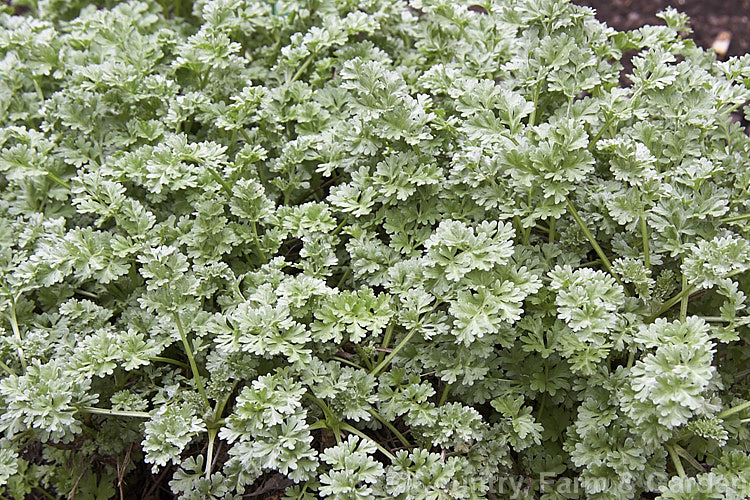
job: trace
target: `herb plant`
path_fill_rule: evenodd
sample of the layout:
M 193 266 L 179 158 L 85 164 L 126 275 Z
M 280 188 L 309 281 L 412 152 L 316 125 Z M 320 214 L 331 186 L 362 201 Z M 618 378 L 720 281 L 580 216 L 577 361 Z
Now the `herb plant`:
M 688 19 L 670 8 L 660 15 L 665 24 L 619 33 L 594 20 L 593 11 L 558 0 L 496 0 L 462 3 L 445 0 L 227 0 L 106 2 L 98 7 L 81 0 L 37 0 L 22 14 L 0 12 L 0 430 L 0 479 L 5 499 L 44 492 L 50 497 L 99 498 L 137 496 L 138 470 L 166 473 L 172 493 L 185 499 L 240 499 L 274 480 L 289 498 L 367 499 L 560 498 L 747 498 L 750 494 L 750 316 L 746 303 L 750 262 L 750 140 L 733 117 L 750 115 L 750 55 L 721 62 L 686 38 Z M 623 56 L 632 56 L 632 70 L 621 83 Z

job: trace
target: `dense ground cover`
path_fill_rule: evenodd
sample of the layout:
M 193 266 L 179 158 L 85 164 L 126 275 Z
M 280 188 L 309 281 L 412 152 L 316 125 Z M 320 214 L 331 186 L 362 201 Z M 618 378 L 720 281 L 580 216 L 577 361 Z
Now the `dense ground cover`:
M 162 494 L 196 499 L 282 496 L 289 498 L 747 498 L 750 494 L 750 384 L 747 305 L 750 203 L 749 139 L 729 115 L 746 111 L 750 92 L 750 56 L 722 62 L 681 36 L 688 19 L 671 9 L 661 15 L 666 25 L 618 33 L 595 20 L 592 11 L 561 0 L 503 0 L 462 4 L 449 1 L 201 1 L 168 5 L 136 1 L 102 6 L 54 0 L 36 2 L 24 15 L 0 14 L 0 425 L 0 475 L 5 497 L 145 498 Z M 622 53 L 635 50 L 629 88 L 619 88 Z

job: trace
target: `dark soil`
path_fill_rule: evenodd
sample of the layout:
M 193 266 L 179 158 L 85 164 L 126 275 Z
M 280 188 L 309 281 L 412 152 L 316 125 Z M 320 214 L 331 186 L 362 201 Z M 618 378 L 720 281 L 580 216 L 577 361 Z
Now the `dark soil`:
M 669 6 L 687 14 L 691 20 L 691 26 L 694 31 L 691 36 L 699 46 L 710 48 L 719 33 L 727 30 L 731 35 L 731 42 L 727 55 L 741 55 L 750 52 L 750 0 L 573 0 L 574 3 L 591 7 L 597 11 L 597 19 L 620 31 L 630 30 L 647 24 L 656 25 L 665 23 L 654 15 Z

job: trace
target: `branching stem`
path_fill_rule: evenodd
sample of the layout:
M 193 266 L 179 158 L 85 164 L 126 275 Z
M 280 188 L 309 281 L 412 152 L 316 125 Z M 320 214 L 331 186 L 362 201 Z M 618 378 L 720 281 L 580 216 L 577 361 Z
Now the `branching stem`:
M 358 369 L 364 370 L 365 368 L 361 366 L 356 363 L 346 359 L 340 356 L 333 356 L 331 359 L 335 360 L 341 363 L 343 363 Z
M 750 219 L 750 214 L 743 214 L 741 215 L 733 216 L 720 219 L 721 224 L 722 223 L 727 223 L 744 221 L 745 220 Z
M 16 298 L 11 299 L 10 314 L 10 321 L 12 330 L 15 338 L 18 344 L 18 348 L 17 349 L 19 357 L 20 362 L 25 373 L 27 366 L 27 364 L 25 356 L 22 345 L 23 340 L 20 331 L 17 321 L 16 312 Z
M 642 240 L 644 255 L 644 262 L 646 269 L 651 269 L 650 252 L 649 239 L 648 226 L 644 212 L 641 212 L 640 223 L 641 228 Z
M 368 412 L 374 417 L 382 424 L 390 430 L 399 440 L 404 446 L 408 447 L 412 446 L 408 440 L 404 437 L 402 433 L 395 428 L 395 426 L 386 420 L 375 410 L 372 409 Z
M 206 166 L 207 169 L 212 178 L 218 183 L 219 183 L 223 190 L 230 196 L 232 196 L 232 186 L 228 182 L 224 180 L 221 176 L 215 169 L 210 166 Z
M 267 263 L 268 259 L 261 245 L 260 240 L 259 234 L 257 230 L 256 222 L 254 220 L 250 223 L 253 234 L 254 240 L 253 240 L 256 247 L 258 253 L 263 263 Z
M 685 477 L 686 475 L 682 463 L 676 450 L 672 445 L 665 445 L 668 451 L 671 459 L 674 465 L 675 469 L 680 477 Z
M 371 438 L 362 432 L 350 425 L 345 423 L 340 423 L 340 429 L 351 433 L 356 435 L 365 440 L 369 441 L 376 446 L 377 449 L 392 461 L 395 461 L 395 456 L 392 454 L 385 448 L 376 441 Z
M 411 329 L 407 334 L 379 364 L 375 368 L 371 373 L 376 376 L 377 376 L 385 369 L 395 356 L 411 339 L 419 330 L 421 323 L 421 319 L 420 322 Z M 430 314 L 437 309 L 442 302 L 438 302 L 428 311 L 423 314 L 422 319 L 426 318 Z M 383 347 L 384 349 L 386 345 L 384 341 Z M 388 339 L 390 342 L 390 337 Z
M 451 388 L 451 384 L 446 384 L 443 389 L 441 396 L 438 403 L 438 406 L 441 406 L 446 402 L 450 392 Z
M 683 323 L 686 319 L 687 315 L 688 304 L 690 293 L 690 288 L 688 287 L 687 274 L 683 272 L 682 281 L 682 290 L 689 293 L 682 293 L 680 300 L 680 319 Z
M 85 406 L 78 409 L 79 413 L 83 413 L 108 416 L 114 416 L 149 419 L 152 416 L 146 412 L 133 411 L 117 410 L 99 408 L 95 407 Z
M 555 218 L 551 218 L 549 226 L 548 238 L 548 242 L 553 244 L 556 237 L 556 220 Z
M 382 362 L 386 354 L 385 354 L 391 340 L 394 326 L 396 322 L 390 321 L 386 329 L 383 341 L 381 345 L 382 350 L 378 353 L 378 363 Z
M 213 459 L 213 455 L 215 439 L 219 429 L 213 428 L 208 428 L 208 446 L 206 459 L 205 470 L 205 476 L 207 480 L 210 479 Z
M 355 348 L 357 351 L 364 364 L 367 368 L 368 370 L 372 370 L 373 365 L 372 364 L 369 357 L 359 345 L 355 344 Z
M 56 175 L 50 172 L 46 172 L 46 175 L 53 181 L 62 187 L 67 190 L 71 190 L 71 185 L 61 179 Z
M 580 216 L 576 209 L 567 197 L 565 199 L 569 213 L 573 216 L 579 226 L 587 238 L 601 260 L 603 265 L 609 273 L 616 281 L 619 284 L 625 288 L 624 285 L 620 279 L 612 270 L 610 261 Z
M 698 471 L 705 472 L 705 468 L 684 448 L 677 443 L 673 443 L 672 446 L 680 457 L 684 458 L 692 467 Z
M 178 314 L 173 312 L 173 317 L 186 352 L 195 381 L 199 392 L 207 408 L 211 406 L 205 392 L 199 371 L 189 342 L 183 328 Z
M 331 234 L 331 236 L 334 236 L 339 234 L 342 230 L 345 225 L 348 221 L 348 216 L 347 214 L 337 226 Z
M 687 290 L 684 289 L 664 303 L 661 309 L 656 313 L 647 319 L 646 323 L 652 323 L 656 319 L 673 307 L 676 304 L 681 301 L 683 295 L 688 295 L 688 297 L 693 294 L 695 290 L 694 288 L 691 288 Z
M 415 326 L 401 341 L 374 369 L 371 373 L 377 377 L 389 364 L 396 355 L 411 339 L 415 334 L 420 330 Z
M 231 389 L 229 391 L 223 399 L 217 403 L 214 414 L 214 427 L 218 429 L 221 424 L 220 424 L 223 412 L 228 402 L 239 382 L 238 380 L 235 380 L 232 385 Z
M 291 79 L 286 84 L 290 84 L 299 79 L 304 72 L 313 60 L 317 53 L 314 51 L 309 54 L 307 58 L 304 62 L 298 69 Z
M 687 295 L 689 297 L 695 293 L 699 288 L 692 286 L 686 289 L 682 289 L 679 293 L 667 300 L 658 312 L 649 317 L 646 321 L 648 323 L 652 322 L 670 309 L 679 302 L 681 302 L 683 295 Z M 748 271 L 745 269 L 738 269 L 727 274 L 724 278 L 730 278 Z
M 4 371 L 9 375 L 16 375 L 15 371 L 6 364 L 4 362 L 0 361 L 0 368 Z
M 529 121 L 529 126 L 531 127 L 535 126 L 536 122 L 537 114 L 537 110 L 539 106 L 538 99 L 539 101 L 539 95 L 541 91 L 541 80 L 535 84 L 533 95 L 533 103 L 534 107 L 530 114 Z
M 189 369 L 190 367 L 185 363 L 171 358 L 159 356 L 153 356 L 149 358 L 151 361 L 160 362 L 171 364 L 178 366 L 184 369 Z
M 593 151 L 597 143 L 607 129 L 613 122 L 613 117 L 609 117 L 602 126 L 599 130 L 591 139 L 589 143 L 588 150 Z
M 33 78 L 30 80 L 32 80 L 34 87 L 38 97 L 41 101 L 45 101 L 45 97 L 37 78 Z
M 348 266 L 337 284 L 337 288 L 340 290 L 350 275 L 351 273 L 351 268 L 352 267 Z
M 741 404 L 723 411 L 717 415 L 718 418 L 723 419 L 736 413 L 738 413 L 750 407 L 750 401 Z

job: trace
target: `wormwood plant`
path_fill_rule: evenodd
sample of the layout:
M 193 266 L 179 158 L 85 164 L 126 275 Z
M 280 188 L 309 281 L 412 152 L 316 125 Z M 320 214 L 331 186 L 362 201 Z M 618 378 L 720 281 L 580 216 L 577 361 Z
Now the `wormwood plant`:
M 750 264 L 750 140 L 731 118 L 750 99 L 750 56 L 719 62 L 683 37 L 688 19 L 671 9 L 660 15 L 666 24 L 621 34 L 595 21 L 592 11 L 560 0 L 489 0 L 462 4 L 446 0 L 198 1 L 173 12 L 157 2 L 132 1 L 98 8 L 80 1 L 38 0 L 25 15 L 0 14 L 0 397 L 0 478 L 5 499 L 36 495 L 83 498 L 136 497 L 142 463 L 165 477 L 176 497 L 191 499 L 239 499 L 272 481 L 291 499 L 634 498 L 747 498 L 750 494 L 750 332 L 746 297 Z M 624 52 L 634 53 L 630 87 L 618 87 Z

